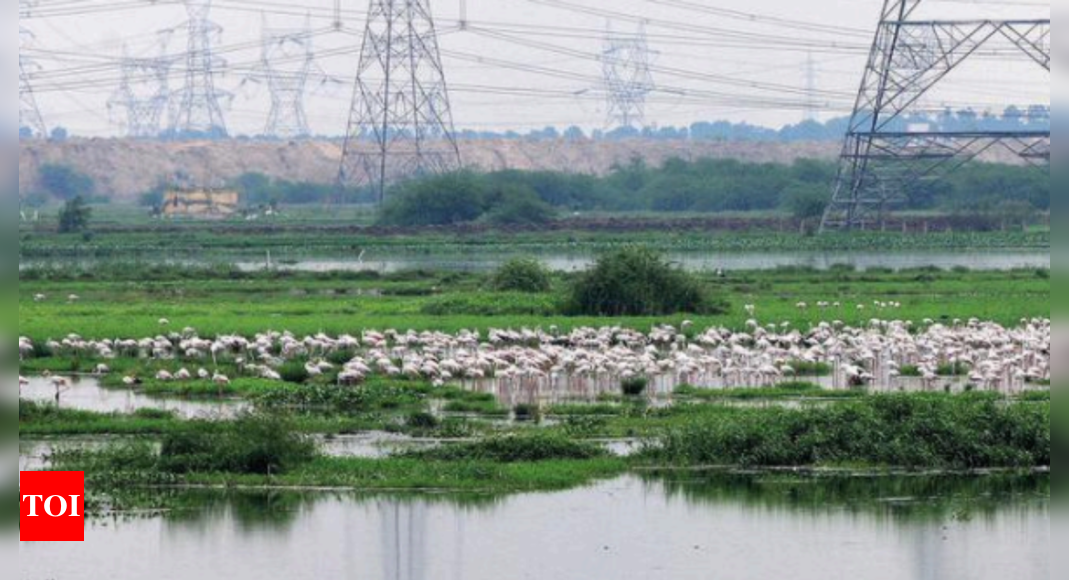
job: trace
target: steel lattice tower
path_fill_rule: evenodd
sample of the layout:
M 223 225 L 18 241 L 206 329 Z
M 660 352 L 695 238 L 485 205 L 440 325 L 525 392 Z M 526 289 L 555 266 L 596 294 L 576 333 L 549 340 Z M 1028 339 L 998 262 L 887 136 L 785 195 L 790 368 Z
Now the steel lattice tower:
M 29 0 L 20 0 L 19 9 L 20 26 L 19 33 L 19 122 L 20 133 L 23 129 L 29 129 L 33 137 L 47 137 L 48 133 L 36 101 L 31 81 L 31 75 L 38 67 L 37 63 L 23 54 L 24 49 L 28 48 L 33 39 L 32 33 L 21 25 L 21 20 L 29 15 L 30 5 Z
M 171 63 L 167 58 L 137 58 L 128 56 L 124 46 L 124 55 L 121 65 L 122 80 L 118 89 L 109 99 L 108 106 L 111 110 L 122 109 L 124 113 L 121 123 L 128 137 L 139 139 L 149 139 L 158 137 L 161 133 L 163 117 L 170 99 L 169 78 Z
M 371 0 L 356 81 L 356 85 L 338 181 L 345 185 L 371 185 L 382 203 L 387 185 L 400 179 L 455 170 L 461 166 L 437 35 L 428 0 Z
M 289 31 L 268 28 L 265 17 L 262 35 L 262 49 L 259 76 L 265 80 L 271 97 L 271 107 L 264 131 L 265 135 L 280 138 L 307 137 L 310 133 L 304 103 L 308 81 L 315 60 L 310 26 L 307 18 L 303 30 Z
M 984 131 L 959 132 L 916 130 L 905 125 L 904 116 L 927 93 L 978 51 L 1000 44 L 1032 63 L 1050 72 L 1050 20 L 924 20 L 913 17 L 917 9 L 926 0 L 886 0 L 841 155 L 839 175 L 833 197 L 823 220 L 822 229 L 860 230 L 880 221 L 885 213 L 905 201 L 907 189 L 923 180 L 937 178 L 993 148 L 1004 147 L 1024 160 L 1049 171 L 1050 131 L 1034 130 Z
M 624 128 L 635 128 L 640 129 L 645 126 L 645 112 L 646 98 L 655 89 L 650 69 L 650 53 L 644 24 L 636 34 L 628 35 L 609 32 L 602 55 L 603 77 L 608 100 L 607 129 Z
M 227 132 L 225 121 L 220 104 L 220 99 L 224 94 L 216 89 L 214 79 L 215 71 L 225 66 L 225 61 L 214 56 L 212 48 L 215 40 L 222 34 L 222 28 L 209 20 L 212 0 L 184 0 L 189 19 L 186 25 L 188 36 L 188 45 L 185 57 L 185 80 L 176 102 L 172 127 L 177 136 L 192 135 L 226 136 Z

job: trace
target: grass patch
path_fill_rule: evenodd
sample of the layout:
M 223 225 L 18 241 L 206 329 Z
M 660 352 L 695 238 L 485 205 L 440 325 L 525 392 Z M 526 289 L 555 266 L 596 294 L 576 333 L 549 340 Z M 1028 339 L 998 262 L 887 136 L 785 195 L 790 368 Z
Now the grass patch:
M 1050 393 L 1049 389 L 1044 391 L 1029 391 L 1021 394 L 1018 398 L 1020 401 L 1029 402 L 1050 402 Z
M 509 417 L 510 411 L 500 405 L 491 394 L 488 399 L 473 399 L 455 400 L 449 401 L 444 405 L 443 410 L 448 413 L 479 415 L 489 417 Z
M 571 461 L 582 461 L 607 457 L 607 452 L 596 446 L 549 433 L 535 433 L 512 436 L 503 436 L 491 437 L 479 442 L 447 445 L 434 449 L 410 453 L 408 457 L 431 461 L 462 462 L 529 463 L 566 460 Z
M 801 382 L 789 382 L 770 387 L 752 388 L 714 389 L 700 388 L 687 385 L 681 385 L 675 389 L 674 394 L 678 397 L 705 401 L 732 400 L 792 399 L 797 398 L 850 399 L 866 396 L 866 391 L 860 389 L 850 390 L 829 390 L 813 383 Z
M 168 431 L 179 424 L 179 420 L 170 411 L 143 409 L 129 415 L 106 414 L 57 408 L 53 405 L 19 400 L 19 436 L 115 435 L 158 435 Z

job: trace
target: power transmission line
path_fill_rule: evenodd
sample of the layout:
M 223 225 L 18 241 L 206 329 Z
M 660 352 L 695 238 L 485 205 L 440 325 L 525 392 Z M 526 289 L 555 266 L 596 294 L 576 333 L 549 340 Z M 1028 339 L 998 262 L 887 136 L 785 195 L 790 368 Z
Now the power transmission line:
M 924 0 L 886 0 L 841 155 L 839 175 L 833 197 L 822 222 L 822 229 L 862 230 L 881 221 L 886 212 L 906 201 L 909 190 L 920 182 L 941 176 L 992 149 L 1001 148 L 1049 172 L 1050 131 L 1027 128 L 1001 131 L 932 131 L 930 126 L 913 126 L 904 119 L 921 98 L 985 46 L 1002 42 L 1029 63 L 1050 72 L 1050 20 L 922 20 L 913 16 Z
M 460 156 L 454 133 L 452 114 L 436 31 L 428 0 L 371 0 L 356 79 L 356 85 L 339 175 L 340 183 L 346 185 L 370 185 L 376 191 L 380 203 L 384 201 L 387 184 L 400 179 L 449 171 L 460 167 Z

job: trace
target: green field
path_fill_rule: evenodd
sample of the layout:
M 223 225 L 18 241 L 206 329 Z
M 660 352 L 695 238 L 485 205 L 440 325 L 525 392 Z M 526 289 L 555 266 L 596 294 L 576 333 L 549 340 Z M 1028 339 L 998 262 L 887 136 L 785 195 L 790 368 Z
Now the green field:
M 788 322 L 802 329 L 822 321 L 839 320 L 855 326 L 873 318 L 947 321 L 976 318 L 1013 326 L 1022 318 L 1050 317 L 1050 283 L 1048 271 L 981 272 L 922 270 L 898 272 L 813 271 L 801 269 L 703 276 L 702 283 L 712 295 L 726 299 L 731 309 L 726 315 L 617 318 L 564 317 L 556 313 L 570 276 L 556 275 L 552 293 L 533 295 L 493 292 L 487 289 L 487 277 L 475 274 L 406 273 L 394 275 L 334 274 L 240 273 L 230 269 L 202 270 L 132 268 L 125 275 L 114 272 L 77 274 L 70 272 L 55 272 L 59 280 L 45 279 L 49 273 L 22 272 L 19 290 L 19 334 L 38 341 L 59 339 L 73 332 L 87 338 L 138 338 L 158 335 L 161 317 L 169 320 L 173 329 L 194 328 L 204 337 L 232 333 L 249 335 L 270 330 L 308 334 L 323 333 L 355 333 L 365 329 L 442 330 L 535 327 L 557 326 L 563 330 L 584 326 L 620 325 L 644 331 L 657 324 L 677 324 L 691 318 L 698 327 L 719 326 L 740 329 L 749 317 L 743 306 L 756 305 L 756 317 L 766 324 Z M 841 304 L 839 308 L 798 310 L 799 301 L 814 305 L 822 301 Z M 901 303 L 901 309 L 881 309 L 873 303 Z M 71 294 L 79 296 L 77 302 L 67 302 Z

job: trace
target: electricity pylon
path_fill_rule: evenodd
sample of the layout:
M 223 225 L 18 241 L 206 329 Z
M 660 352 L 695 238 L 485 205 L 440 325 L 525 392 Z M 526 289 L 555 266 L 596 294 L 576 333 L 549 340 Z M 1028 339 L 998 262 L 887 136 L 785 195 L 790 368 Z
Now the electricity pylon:
M 127 49 L 124 45 L 124 56 L 121 63 L 122 78 L 118 89 L 110 98 L 108 102 L 109 110 L 113 112 L 122 111 L 119 123 L 123 126 L 128 137 L 138 139 L 150 139 L 159 137 L 165 113 L 170 99 L 169 80 L 171 61 L 163 57 L 146 58 L 129 56 Z
M 650 70 L 651 55 L 644 24 L 636 34 L 620 34 L 609 31 L 601 58 L 602 62 L 604 83 L 608 102 L 607 129 L 624 128 L 642 129 L 645 125 L 645 114 L 646 98 L 655 88 Z
M 20 24 L 19 31 L 19 124 L 20 134 L 27 129 L 32 137 L 47 137 L 47 130 L 38 106 L 31 81 L 31 75 L 40 68 L 35 61 L 24 54 L 24 50 L 28 49 L 34 38 L 32 33 L 21 25 L 21 21 L 29 15 L 30 5 L 29 0 L 20 0 L 19 9 Z
M 263 133 L 267 136 L 285 139 L 307 137 L 310 133 L 304 102 L 308 87 L 308 82 L 315 66 L 315 60 L 310 22 L 307 17 L 303 29 L 297 30 L 270 29 L 265 15 L 263 22 L 260 65 L 247 80 L 265 83 L 270 94 L 271 106 Z
M 339 174 L 340 185 L 372 186 L 380 203 L 384 201 L 387 184 L 398 180 L 449 171 L 460 168 L 460 155 L 455 136 L 449 97 L 439 49 L 437 35 L 428 0 L 371 0 L 357 74 L 355 90 Z
M 200 135 L 218 137 L 226 136 L 227 130 L 220 100 L 228 97 L 227 93 L 218 90 L 215 85 L 215 73 L 226 66 L 225 61 L 213 54 L 213 46 L 221 36 L 222 28 L 209 19 L 212 0 L 184 0 L 189 20 L 185 25 L 188 35 L 188 44 L 185 56 L 184 85 L 178 93 L 172 120 L 172 128 L 176 136 Z
M 1027 162 L 1049 171 L 1050 131 L 1046 130 L 966 131 L 929 131 L 927 127 L 909 127 L 903 119 L 919 100 L 971 57 L 986 48 L 1006 48 L 1029 63 L 1050 72 L 1050 20 L 928 20 L 915 18 L 916 9 L 927 0 L 885 0 L 879 24 L 841 155 L 839 175 L 832 200 L 823 219 L 822 230 L 861 230 L 880 221 L 886 212 L 906 201 L 907 191 L 921 181 L 937 178 L 994 148 L 1003 147 Z

